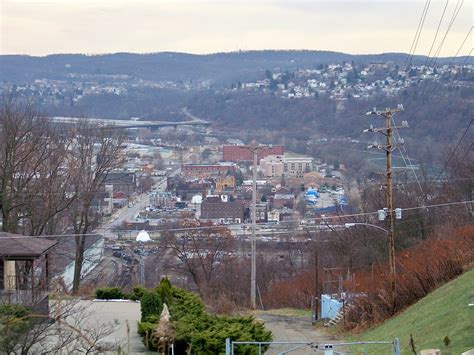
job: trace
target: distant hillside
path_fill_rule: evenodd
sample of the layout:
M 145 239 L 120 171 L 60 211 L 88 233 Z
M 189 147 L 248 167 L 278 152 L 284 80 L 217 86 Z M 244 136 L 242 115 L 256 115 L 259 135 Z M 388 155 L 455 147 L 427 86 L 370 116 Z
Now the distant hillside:
M 436 290 L 406 310 L 401 314 L 391 319 L 380 326 L 351 339 L 356 341 L 383 340 L 391 340 L 399 337 L 401 344 L 402 354 L 412 354 L 409 344 L 411 333 L 418 352 L 423 349 L 434 348 L 440 349 L 445 354 L 459 354 L 470 349 L 474 349 L 474 307 L 467 304 L 474 303 L 474 270 L 471 270 Z M 389 353 L 386 348 L 367 346 L 368 354 L 374 354 Z M 445 346 L 443 340 L 447 335 L 450 340 L 450 346 Z
M 254 77 L 263 70 L 276 68 L 293 69 L 300 67 L 310 68 L 320 64 L 327 64 L 353 60 L 359 63 L 390 61 L 400 64 L 405 62 L 407 54 L 399 53 L 388 53 L 368 55 L 354 55 L 338 52 L 301 50 L 297 51 L 265 50 L 267 51 L 251 51 L 197 55 L 182 53 L 167 52 L 146 54 L 120 53 L 101 55 L 67 54 L 59 54 L 37 57 L 22 55 L 6 55 L 0 56 L 0 80 L 12 83 L 19 83 L 28 82 L 38 78 L 59 79 L 67 78 L 68 73 L 118 75 L 126 75 L 147 80 L 171 80 L 175 81 L 204 80 L 212 80 L 218 83 L 226 83 L 237 80 L 244 80 Z M 427 58 L 423 56 L 414 56 L 413 63 L 423 63 Z M 450 63 L 451 58 L 439 58 L 438 64 Z M 467 58 L 461 57 L 455 60 L 461 64 Z

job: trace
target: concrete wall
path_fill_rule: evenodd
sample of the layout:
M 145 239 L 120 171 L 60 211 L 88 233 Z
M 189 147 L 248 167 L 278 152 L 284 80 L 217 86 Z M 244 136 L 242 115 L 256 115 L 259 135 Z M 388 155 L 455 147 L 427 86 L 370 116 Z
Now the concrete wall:
M 85 250 L 83 267 L 82 268 L 81 279 L 85 277 L 88 273 L 100 263 L 104 254 L 104 249 L 105 247 L 103 238 L 99 238 L 95 243 Z M 72 288 L 73 279 L 74 275 L 74 261 L 72 261 L 66 268 L 61 276 L 68 290 Z

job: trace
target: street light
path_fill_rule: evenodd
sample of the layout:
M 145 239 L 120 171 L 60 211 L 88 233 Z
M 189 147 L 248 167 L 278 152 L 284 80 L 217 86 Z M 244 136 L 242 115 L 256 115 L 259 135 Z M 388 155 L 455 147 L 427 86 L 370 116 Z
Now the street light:
M 376 225 L 368 223 L 364 223 L 360 222 L 358 223 L 345 223 L 345 228 L 350 228 L 358 226 L 366 226 L 374 228 L 384 232 L 387 238 L 389 237 L 389 232 L 388 230 Z M 371 263 L 372 271 L 372 281 L 373 279 L 373 253 L 372 255 L 372 259 Z
M 378 229 L 382 231 L 386 234 L 388 235 L 388 230 L 385 229 L 379 226 L 373 224 L 365 223 L 345 223 L 345 227 L 349 229 L 350 228 L 355 227 L 360 225 L 363 226 L 367 226 L 372 227 Z

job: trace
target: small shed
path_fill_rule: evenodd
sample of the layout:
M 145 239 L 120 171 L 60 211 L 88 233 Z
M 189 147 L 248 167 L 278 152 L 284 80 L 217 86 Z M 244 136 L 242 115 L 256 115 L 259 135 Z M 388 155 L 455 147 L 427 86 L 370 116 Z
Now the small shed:
M 54 240 L 43 237 L 32 237 L 9 233 L 0 232 L 0 303 L 12 303 L 21 304 L 41 313 L 47 314 L 49 309 L 48 304 L 49 285 L 50 279 L 48 254 L 58 242 Z

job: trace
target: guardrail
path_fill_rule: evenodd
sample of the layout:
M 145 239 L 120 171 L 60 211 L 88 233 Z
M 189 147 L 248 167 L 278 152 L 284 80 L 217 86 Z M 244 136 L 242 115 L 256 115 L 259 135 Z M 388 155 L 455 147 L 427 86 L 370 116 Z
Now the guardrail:
M 372 341 L 350 342 L 331 344 L 320 344 L 312 342 L 303 341 L 299 342 L 281 341 L 264 342 L 248 341 L 231 341 L 229 337 L 226 340 L 226 355 L 234 355 L 235 345 L 254 345 L 258 347 L 258 354 L 261 355 L 264 348 L 273 345 L 285 345 L 291 348 L 278 353 L 279 355 L 283 355 L 306 347 L 315 351 L 323 351 L 324 355 L 334 355 L 335 348 L 340 347 L 344 347 L 358 345 L 391 345 L 391 349 L 392 355 L 400 355 L 400 340 L 397 338 L 392 341 Z

